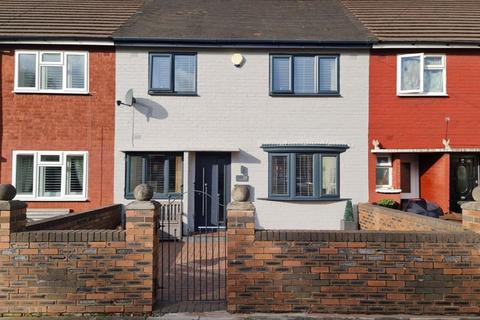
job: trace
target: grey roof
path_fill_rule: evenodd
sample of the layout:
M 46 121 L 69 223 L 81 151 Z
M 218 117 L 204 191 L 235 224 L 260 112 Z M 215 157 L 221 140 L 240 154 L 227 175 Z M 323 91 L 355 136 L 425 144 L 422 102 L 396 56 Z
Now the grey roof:
M 115 41 L 159 42 L 232 43 L 253 43 L 257 44 L 266 43 L 272 44 L 276 43 L 345 44 L 366 44 L 374 40 L 372 34 L 366 29 L 337 0 L 147 0 L 141 12 L 135 15 L 114 34 Z
M 0 39 L 20 39 L 47 38 L 66 39 L 79 38 L 98 39 L 109 38 L 116 29 L 136 12 L 143 3 L 143 0 L 0 0 Z
M 382 42 L 418 42 L 463 43 L 480 43 L 480 0 L 341 0 L 344 5 Z

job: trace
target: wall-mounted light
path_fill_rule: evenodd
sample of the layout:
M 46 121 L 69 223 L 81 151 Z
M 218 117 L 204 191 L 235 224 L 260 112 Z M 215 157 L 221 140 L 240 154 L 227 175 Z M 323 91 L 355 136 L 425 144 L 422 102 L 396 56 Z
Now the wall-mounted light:
M 232 55 L 231 60 L 235 67 L 241 67 L 245 61 L 245 59 L 242 54 L 236 53 Z

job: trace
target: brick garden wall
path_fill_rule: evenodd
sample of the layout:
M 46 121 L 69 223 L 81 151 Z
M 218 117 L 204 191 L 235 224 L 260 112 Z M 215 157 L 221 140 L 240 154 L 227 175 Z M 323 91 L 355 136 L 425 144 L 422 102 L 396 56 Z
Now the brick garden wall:
M 460 232 L 464 230 L 461 223 L 437 219 L 416 214 L 365 203 L 358 205 L 358 212 L 360 229 L 365 230 L 399 231 L 445 231 Z
M 23 232 L 27 210 L 23 207 L 10 211 L 0 211 L 0 315 L 41 314 L 53 315 L 75 313 L 131 313 L 142 314 L 151 312 L 155 298 L 157 259 L 156 253 L 158 240 L 155 227 L 155 210 L 127 210 L 126 230 L 51 230 Z
M 470 232 L 437 232 L 321 231 L 317 232 L 269 231 L 254 231 L 254 211 L 230 208 L 228 215 L 228 309 L 232 312 L 314 312 L 347 313 L 468 314 L 480 312 L 480 260 L 479 251 L 480 237 Z
M 85 230 L 92 229 L 115 229 L 121 225 L 121 220 L 122 206 L 117 204 L 96 209 L 50 218 L 28 223 L 26 229 L 27 231 L 44 230 L 63 230 L 72 229 L 77 230 L 81 229 Z

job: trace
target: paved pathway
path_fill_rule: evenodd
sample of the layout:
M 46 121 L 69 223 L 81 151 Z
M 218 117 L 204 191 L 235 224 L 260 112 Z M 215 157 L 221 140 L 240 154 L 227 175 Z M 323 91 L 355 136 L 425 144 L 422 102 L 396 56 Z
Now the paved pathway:
M 8 320 L 32 320 L 36 319 L 49 320 L 205 320 L 209 319 L 216 320 L 302 320 L 475 320 L 480 320 L 480 317 L 472 317 L 452 316 L 448 317 L 432 316 L 387 315 L 389 316 L 376 315 L 372 316 L 360 315 L 317 314 L 305 314 L 301 313 L 295 314 L 230 314 L 224 311 L 219 311 L 215 312 L 195 313 L 184 313 L 166 314 L 149 317 L 107 316 L 94 316 L 48 317 L 26 317 L 4 318 Z

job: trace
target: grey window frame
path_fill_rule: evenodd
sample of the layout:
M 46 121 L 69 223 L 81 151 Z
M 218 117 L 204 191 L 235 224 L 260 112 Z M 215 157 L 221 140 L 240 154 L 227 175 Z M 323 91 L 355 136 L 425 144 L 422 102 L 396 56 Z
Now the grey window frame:
M 197 57 L 197 53 L 193 52 L 153 52 L 149 54 L 148 77 L 148 95 L 166 95 L 189 96 L 197 96 L 198 64 Z M 175 56 L 193 56 L 195 59 L 195 70 L 194 85 L 195 89 L 192 91 L 175 91 Z M 152 70 L 152 63 L 154 57 L 162 57 L 169 56 L 171 61 L 170 80 L 170 89 L 164 89 L 152 88 L 152 79 L 153 75 Z
M 138 156 L 142 157 L 142 183 L 145 183 L 146 179 L 146 157 L 149 155 L 168 155 L 168 156 L 164 164 L 164 190 L 169 190 L 169 174 L 170 164 L 171 160 L 177 156 L 181 155 L 183 161 L 183 154 L 179 152 L 127 152 L 125 156 L 125 178 L 124 195 L 126 199 L 134 199 L 133 190 L 129 192 L 128 187 L 130 183 L 130 157 L 134 156 Z M 179 199 L 183 196 L 182 192 L 179 193 L 175 192 L 167 192 L 165 193 L 154 193 L 153 198 L 156 199 Z M 182 182 L 183 180 L 183 169 L 182 167 Z
M 300 54 L 270 54 L 269 71 L 269 95 L 273 97 L 278 96 L 284 96 L 305 97 L 340 96 L 340 54 L 314 54 L 302 53 Z M 316 64 L 315 76 L 316 88 L 316 92 L 312 93 L 295 93 L 294 88 L 294 69 L 295 65 L 294 63 L 295 57 L 315 57 Z M 319 70 L 319 64 L 318 62 L 320 57 L 332 57 L 336 58 L 337 66 L 336 70 L 337 74 L 337 90 L 329 91 L 320 91 Z M 289 58 L 290 62 L 290 90 L 274 90 L 273 85 L 273 62 L 274 58 Z
M 340 154 L 349 148 L 345 146 L 339 147 L 321 147 L 317 148 L 303 147 L 289 148 L 291 147 L 269 147 L 265 145 L 261 147 L 268 153 L 268 198 L 274 200 L 340 200 Z M 313 192 L 312 196 L 296 196 L 296 156 L 300 154 L 313 154 Z M 272 194 L 272 156 L 287 156 L 288 176 L 287 175 L 288 191 L 287 195 Z M 337 160 L 337 194 L 322 194 L 322 185 L 323 179 L 322 160 L 324 156 L 335 156 Z

